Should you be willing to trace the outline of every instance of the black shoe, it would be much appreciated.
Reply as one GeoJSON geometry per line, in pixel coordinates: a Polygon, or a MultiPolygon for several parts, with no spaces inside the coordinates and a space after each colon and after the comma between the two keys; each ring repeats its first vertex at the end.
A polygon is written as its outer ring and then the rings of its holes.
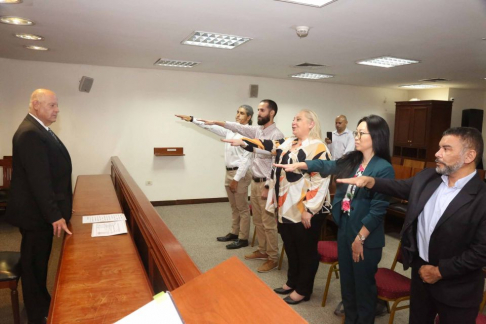
{"type": "Polygon", "coordinates": [[[238,235],[232,234],[233,233],[229,233],[225,236],[221,237],[217,237],[217,241],[223,242],[234,241],[238,240],[238,235]]]}
{"type": "Polygon", "coordinates": [[[308,301],[310,300],[310,296],[306,296],[302,299],[298,301],[291,299],[290,295],[283,299],[286,303],[292,305],[296,305],[302,302],[303,301],[308,301]]]}
{"type": "Polygon", "coordinates": [[[295,290],[291,288],[290,289],[286,289],[279,287],[280,288],[275,288],[274,291],[275,292],[278,294],[280,294],[284,295],[292,293],[295,290]]]}
{"type": "Polygon", "coordinates": [[[249,245],[248,240],[241,240],[239,239],[227,245],[226,246],[227,249],[238,249],[243,247],[247,247],[249,245]]]}

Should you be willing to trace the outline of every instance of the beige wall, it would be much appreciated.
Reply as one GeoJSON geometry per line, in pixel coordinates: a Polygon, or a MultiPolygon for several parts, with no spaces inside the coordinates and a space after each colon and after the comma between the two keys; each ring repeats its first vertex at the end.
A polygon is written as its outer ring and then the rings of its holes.
{"type": "Polygon", "coordinates": [[[351,130],[361,117],[373,113],[383,116],[389,123],[393,132],[395,101],[408,100],[407,91],[388,89],[337,85],[315,82],[162,70],[133,69],[0,59],[0,70],[3,76],[0,80],[0,155],[11,155],[11,137],[26,114],[30,93],[38,87],[50,88],[58,94],[61,112],[57,121],[52,127],[67,146],[72,156],[74,171],[72,175],[109,173],[109,158],[114,155],[119,156],[133,177],[151,201],[164,200],[221,197],[225,196],[223,185],[224,166],[223,145],[215,136],[188,123],[180,121],[173,116],[177,113],[186,114],[213,119],[233,120],[239,104],[249,104],[256,108],[260,99],[268,98],[276,100],[280,108],[276,120],[279,127],[286,135],[291,135],[291,122],[294,115],[302,108],[316,110],[321,120],[324,133],[334,129],[334,117],[339,114],[347,114],[351,130]],[[186,155],[182,157],[153,157],[153,147],[183,146],[186,155]],[[79,79],[84,75],[95,78],[90,94],[78,92],[79,79]],[[260,88],[259,99],[249,99],[249,84],[258,84],[260,88]],[[147,180],[153,181],[152,187],[144,185],[147,180]]]}

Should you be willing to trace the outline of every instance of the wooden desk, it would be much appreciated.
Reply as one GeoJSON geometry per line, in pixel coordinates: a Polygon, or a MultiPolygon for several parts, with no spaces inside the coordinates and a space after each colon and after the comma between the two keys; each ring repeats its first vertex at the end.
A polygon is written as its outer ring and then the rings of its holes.
{"type": "Polygon", "coordinates": [[[241,323],[307,323],[301,316],[288,305],[246,266],[236,257],[232,257],[212,269],[188,282],[171,293],[183,319],[187,324],[196,323],[230,323],[234,324],[241,323]]]}
{"type": "Polygon", "coordinates": [[[93,176],[79,176],[76,185],[73,204],[74,213],[69,227],[74,234],[65,236],[48,319],[48,323],[112,323],[124,317],[149,302],[153,299],[153,292],[137,251],[130,235],[91,238],[91,224],[82,224],[82,215],[121,213],[122,211],[114,189],[111,177],[107,175],[95,175],[93,176]]]}

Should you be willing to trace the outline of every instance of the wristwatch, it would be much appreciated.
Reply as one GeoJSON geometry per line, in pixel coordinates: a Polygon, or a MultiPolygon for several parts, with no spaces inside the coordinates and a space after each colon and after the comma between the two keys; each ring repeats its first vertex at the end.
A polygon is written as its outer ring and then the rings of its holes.
{"type": "Polygon", "coordinates": [[[362,243],[360,244],[364,245],[364,242],[366,238],[367,237],[359,233],[357,234],[358,240],[362,243]]]}

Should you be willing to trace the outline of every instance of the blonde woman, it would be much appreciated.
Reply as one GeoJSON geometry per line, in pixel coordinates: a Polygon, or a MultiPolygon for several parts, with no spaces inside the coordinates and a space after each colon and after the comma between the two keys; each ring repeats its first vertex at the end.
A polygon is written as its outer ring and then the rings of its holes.
{"type": "MultiPolygon", "coordinates": [[[[330,178],[317,172],[310,173],[301,171],[287,172],[282,168],[273,168],[266,209],[278,215],[278,230],[282,237],[287,255],[289,265],[287,282],[273,291],[280,294],[289,294],[284,300],[290,304],[297,304],[309,300],[313,290],[314,280],[319,264],[319,257],[317,249],[317,244],[322,224],[329,210],[330,200],[328,189],[330,178]]],[[[261,153],[274,154],[276,163],[285,165],[308,160],[330,160],[331,156],[322,140],[320,125],[317,115],[313,111],[307,110],[301,110],[294,118],[292,124],[293,136],[287,139],[276,140],[240,139],[222,140],[230,143],[234,146],[242,146],[248,151],[261,153]]]]}

